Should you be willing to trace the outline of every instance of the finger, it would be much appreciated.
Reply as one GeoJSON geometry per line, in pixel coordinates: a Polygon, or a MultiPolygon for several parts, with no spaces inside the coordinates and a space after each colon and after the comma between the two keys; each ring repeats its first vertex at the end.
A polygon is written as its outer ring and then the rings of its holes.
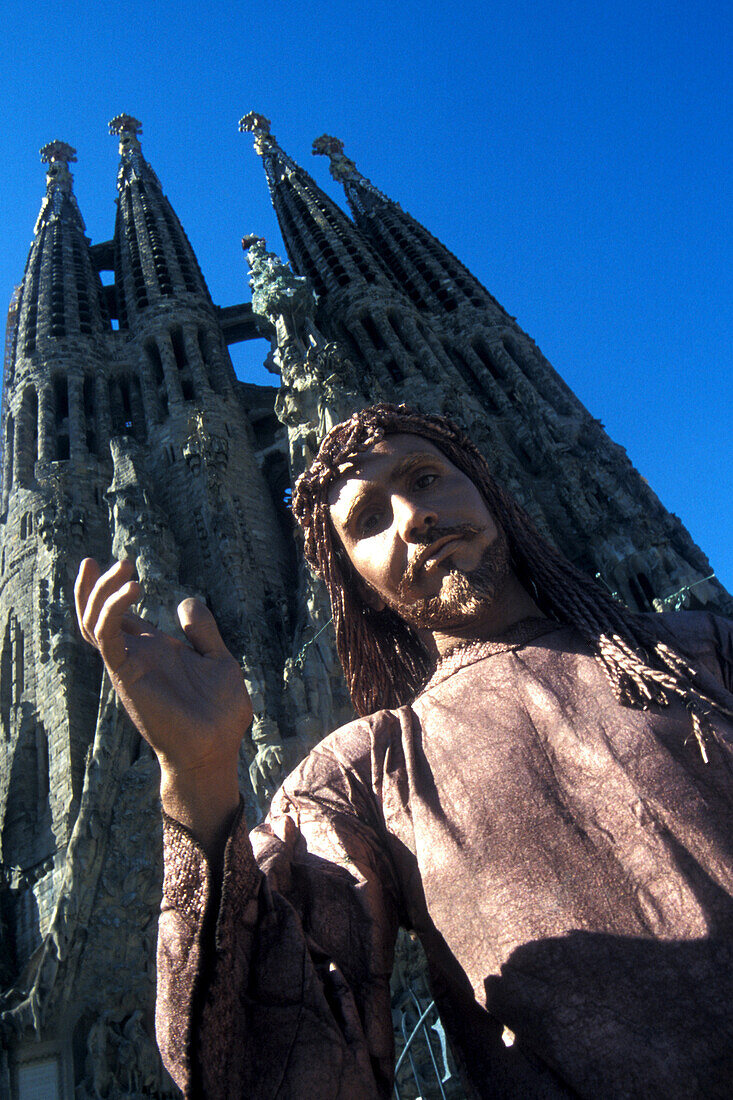
{"type": "Polygon", "coordinates": [[[101,573],[98,563],[93,558],[85,558],[80,564],[74,588],[74,596],[77,619],[82,635],[88,643],[94,645],[94,640],[88,633],[84,625],[83,618],[90,593],[101,573]]]}
{"type": "Polygon", "coordinates": [[[199,654],[209,657],[219,657],[229,654],[220,634],[214,617],[202,601],[192,598],[188,598],[179,605],[177,611],[179,621],[182,629],[188,641],[199,654]]]}
{"type": "Polygon", "coordinates": [[[122,628],[122,623],[130,607],[138,597],[139,584],[133,581],[129,581],[107,598],[98,616],[95,632],[96,643],[110,673],[113,674],[119,670],[127,658],[125,635],[122,628]]]}
{"type": "MultiPolygon", "coordinates": [[[[124,585],[130,583],[134,569],[133,563],[123,560],[116,563],[108,570],[98,578],[89,595],[83,612],[82,621],[87,633],[93,640],[93,644],[97,645],[96,634],[97,622],[103,607],[107,599],[124,585]]],[[[137,584],[138,594],[140,590],[137,584]]]]}

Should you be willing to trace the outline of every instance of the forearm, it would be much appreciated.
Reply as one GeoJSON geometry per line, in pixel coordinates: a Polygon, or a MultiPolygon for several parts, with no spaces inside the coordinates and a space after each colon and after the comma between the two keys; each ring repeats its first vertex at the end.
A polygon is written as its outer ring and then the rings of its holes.
{"type": "Polygon", "coordinates": [[[165,841],[166,878],[159,931],[157,1028],[165,1063],[186,1096],[204,1095],[210,1100],[246,1097],[257,1100],[279,1094],[298,1100],[370,1100],[390,1094],[393,1057],[388,985],[395,924],[369,860],[361,866],[365,853],[361,823],[340,835],[324,817],[315,832],[301,833],[294,821],[313,818],[313,806],[294,803],[283,793],[278,810],[255,834],[256,860],[243,818],[235,819],[226,839],[223,875],[215,875],[199,844],[175,821],[166,820],[165,841]],[[257,864],[268,867],[266,879],[257,864]]]}
{"type": "MultiPolygon", "coordinates": [[[[155,1022],[160,1049],[167,1068],[187,1098],[203,1095],[212,1100],[246,1097],[257,1100],[274,1095],[280,1089],[295,1100],[317,1096],[322,1100],[375,1100],[379,1094],[353,996],[338,970],[334,972],[325,959],[315,965],[299,918],[289,903],[268,889],[254,859],[243,819],[238,821],[227,839],[223,889],[220,899],[215,877],[201,849],[175,821],[166,819],[164,841],[166,871],[158,939],[158,984],[155,1022]],[[334,1018],[333,1003],[340,1002],[334,1018]]],[[[388,989],[382,1012],[388,1022],[388,989]]]]}

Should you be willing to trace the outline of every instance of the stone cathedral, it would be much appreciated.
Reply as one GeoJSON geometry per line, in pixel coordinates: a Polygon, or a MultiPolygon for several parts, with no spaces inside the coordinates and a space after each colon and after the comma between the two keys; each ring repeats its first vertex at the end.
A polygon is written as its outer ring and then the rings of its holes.
{"type": "MultiPolygon", "coordinates": [[[[442,242],[361,174],[337,138],[322,136],[313,145],[347,195],[343,209],[278,144],[265,117],[251,112],[239,125],[254,137],[290,263],[269,252],[262,238],[245,237],[252,302],[221,309],[214,303],[185,232],[140,146],[141,123],[121,114],[109,126],[119,143],[117,215],[112,240],[90,244],[73,190],[74,149],[58,140],[42,148],[47,183],[21,284],[12,297],[8,319],[1,417],[0,602],[0,1096],[24,1098],[174,1097],[179,1094],[161,1067],[152,1035],[156,930],[161,868],[156,763],[117,704],[95,654],[81,641],[72,612],[72,585],[81,557],[133,556],[145,591],[141,613],[169,631],[178,631],[173,609],[184,595],[196,594],[212,608],[228,646],[241,662],[256,714],[242,750],[240,777],[250,821],[258,821],[281,777],[319,738],[352,716],[332,641],[328,600],[300,561],[288,505],[291,483],[312,457],[324,432],[354,409],[384,398],[447,414],[465,427],[502,481],[569,558],[632,607],[648,611],[681,606],[733,611],[705,556],[516,322],[442,242]],[[235,341],[268,340],[272,388],[237,381],[227,349],[235,341]]],[[[430,994],[409,977],[410,941],[401,950],[395,980],[395,1021],[407,990],[421,1010],[430,994]]],[[[446,1096],[453,1095],[448,1055],[437,1042],[446,1096]]]]}

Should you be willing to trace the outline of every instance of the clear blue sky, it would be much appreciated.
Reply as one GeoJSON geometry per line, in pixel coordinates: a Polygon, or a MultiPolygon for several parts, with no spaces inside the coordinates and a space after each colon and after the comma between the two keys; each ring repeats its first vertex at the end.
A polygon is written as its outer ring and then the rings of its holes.
{"type": "MultiPolygon", "coordinates": [[[[123,110],[144,120],[143,145],[193,243],[215,300],[223,306],[249,297],[240,236],[258,231],[279,251],[282,247],[251,137],[237,134],[237,118],[252,108],[269,115],[279,142],[337,197],[324,160],[310,158],[310,142],[324,131],[340,136],[361,170],[444,240],[518,320],[671,509],[682,518],[727,587],[733,586],[731,321],[731,15],[729,3],[564,2],[503,0],[499,3],[271,0],[267,3],[170,0],[59,3],[4,5],[2,80],[4,167],[0,192],[1,284],[6,300],[20,278],[45,181],[36,150],[57,136],[77,146],[76,193],[93,242],[112,236],[117,155],[105,123],[123,110]]],[[[241,376],[271,382],[260,366],[266,347],[259,342],[233,349],[241,376]]]]}

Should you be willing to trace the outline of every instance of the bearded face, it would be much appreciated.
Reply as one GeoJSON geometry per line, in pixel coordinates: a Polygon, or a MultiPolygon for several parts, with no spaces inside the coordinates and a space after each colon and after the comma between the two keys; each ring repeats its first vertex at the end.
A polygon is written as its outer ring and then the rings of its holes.
{"type": "Polygon", "coordinates": [[[438,631],[468,627],[479,613],[483,619],[510,572],[508,546],[475,483],[429,441],[409,434],[396,434],[384,438],[343,469],[343,476],[333,483],[329,499],[330,518],[347,557],[360,579],[362,592],[372,609],[392,608],[410,627],[438,631]]]}
{"type": "MultiPolygon", "coordinates": [[[[421,564],[419,558],[411,563],[398,587],[397,597],[390,605],[411,627],[435,630],[459,629],[479,617],[491,605],[510,572],[510,560],[507,542],[503,532],[498,531],[495,540],[486,547],[476,568],[469,572],[451,565],[442,578],[439,591],[436,595],[414,600],[410,599],[421,564]]],[[[476,531],[465,527],[461,530],[441,528],[431,532],[431,540],[455,533],[467,539],[476,531]]]]}

